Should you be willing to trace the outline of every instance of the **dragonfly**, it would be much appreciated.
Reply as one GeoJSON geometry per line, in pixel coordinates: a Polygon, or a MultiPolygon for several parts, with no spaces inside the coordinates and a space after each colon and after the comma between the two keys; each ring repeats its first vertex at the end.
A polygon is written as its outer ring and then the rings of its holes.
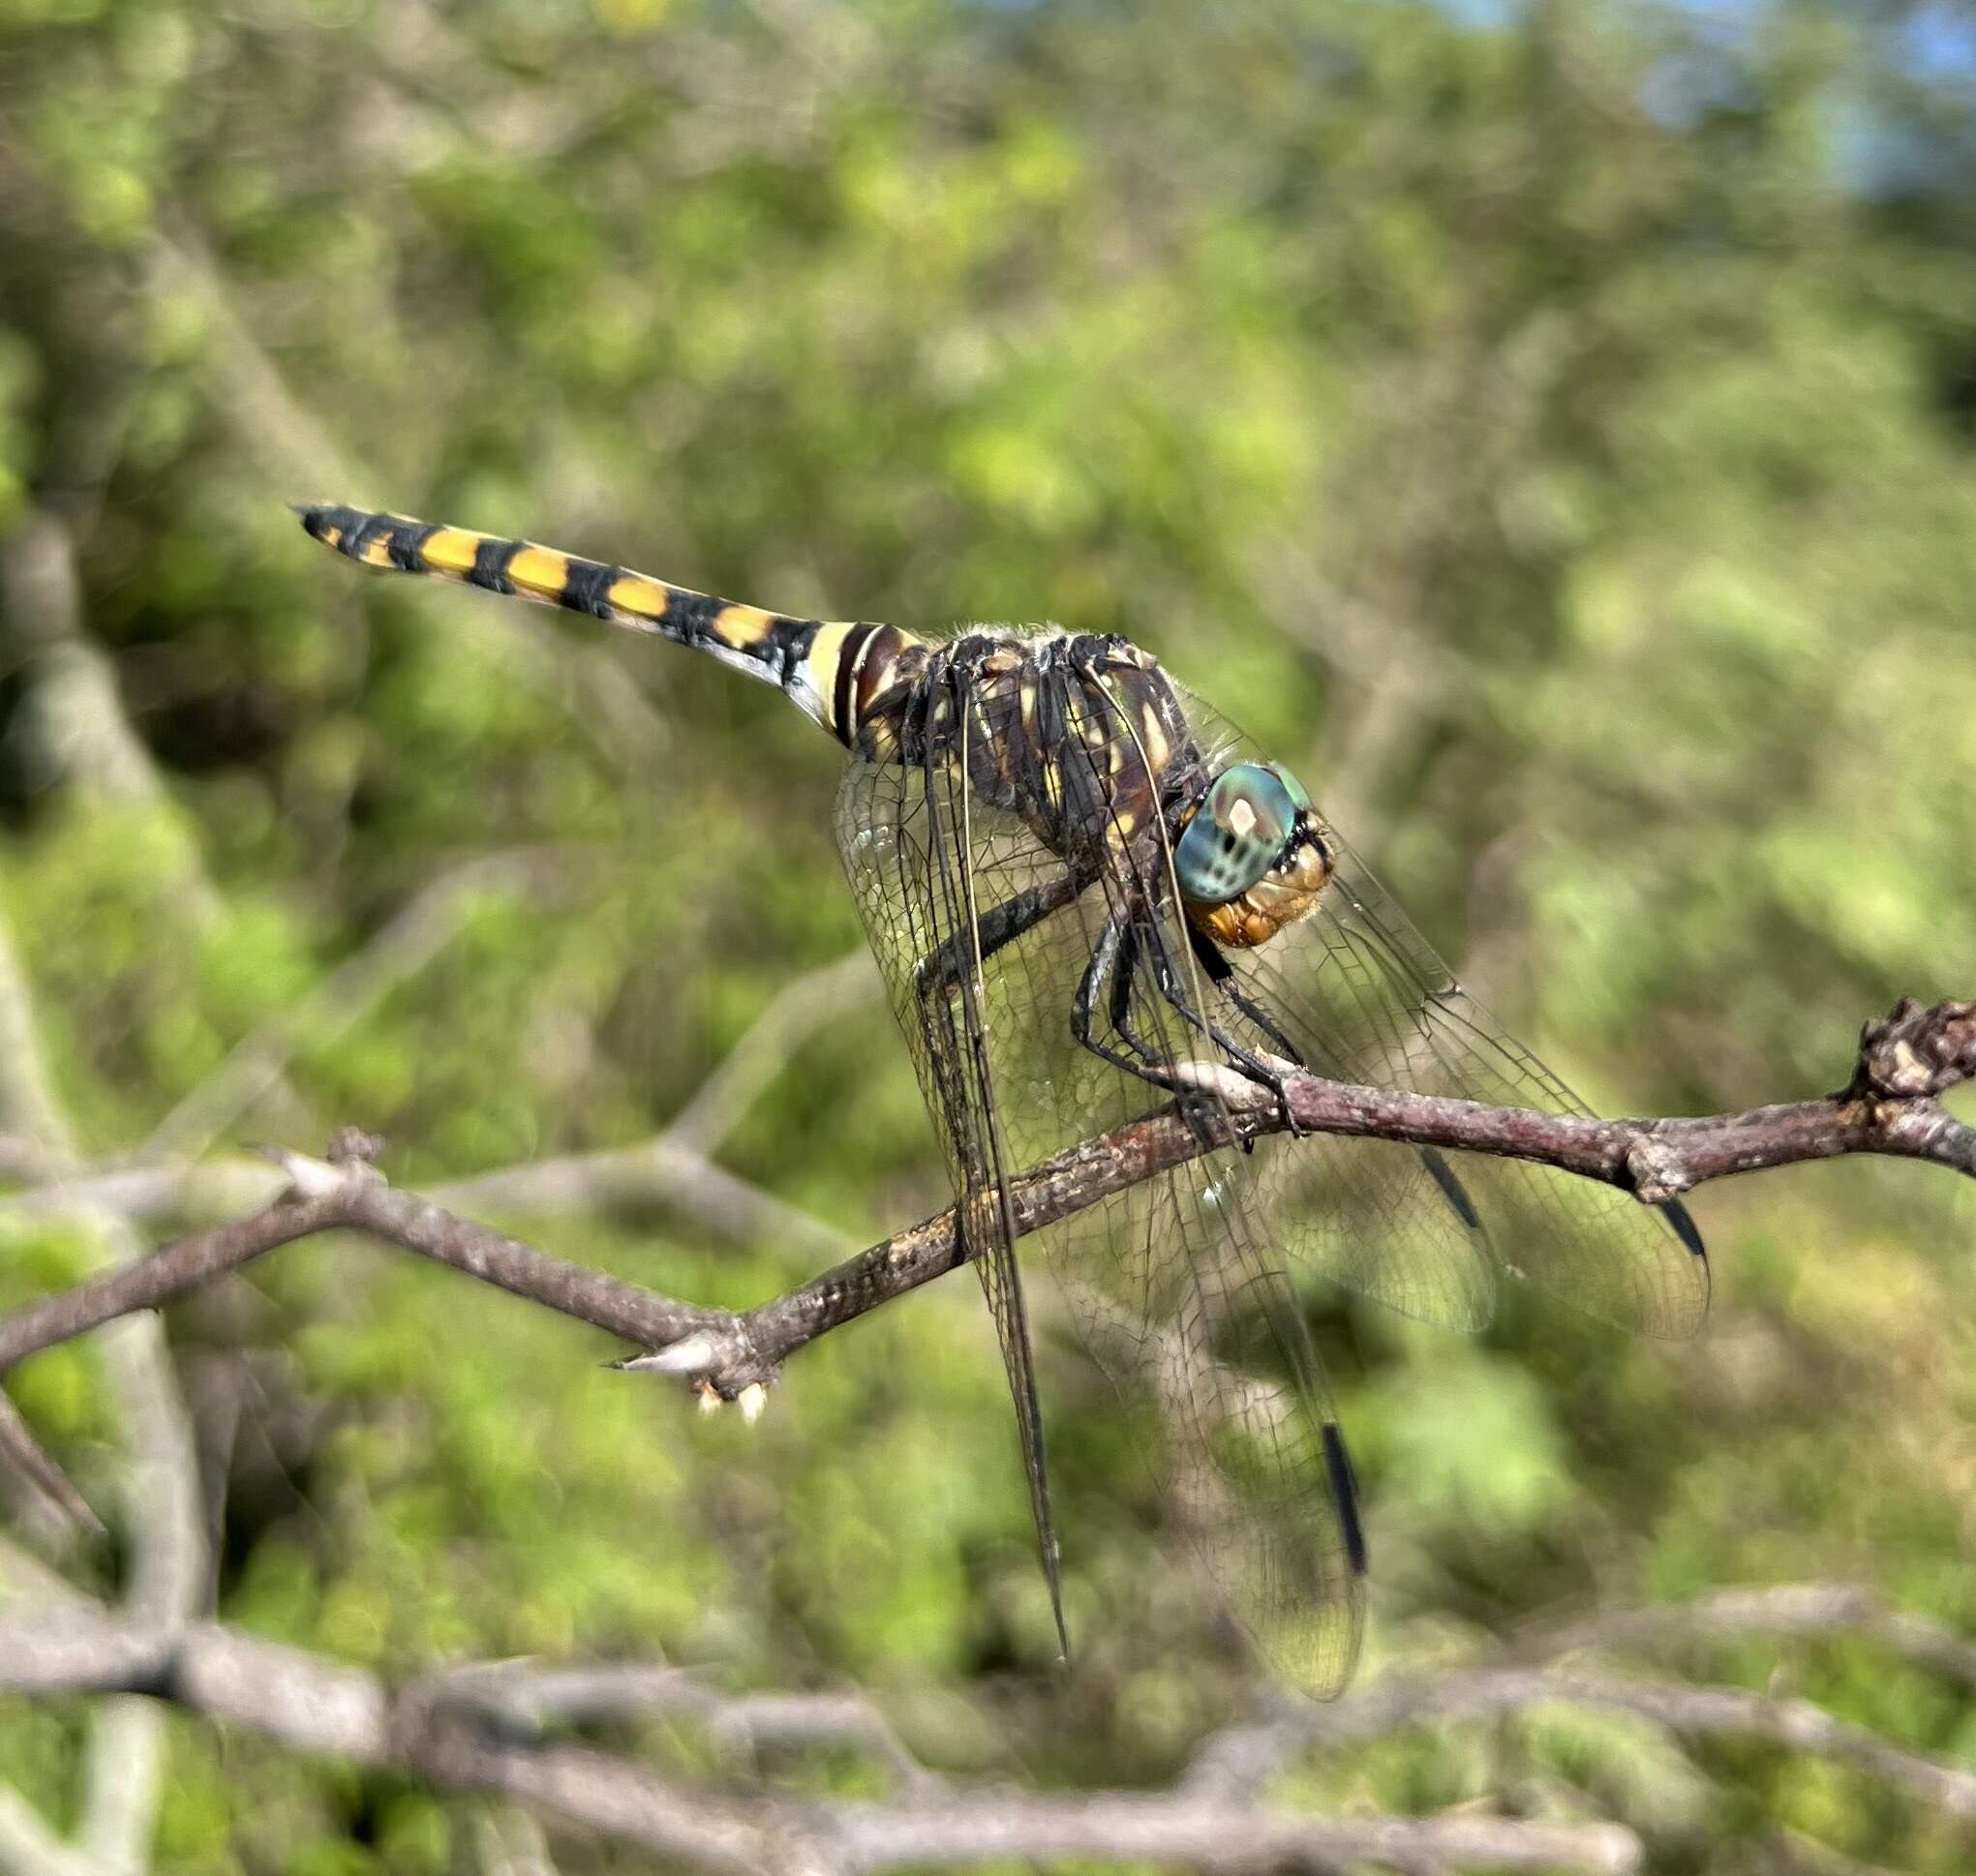
{"type": "Polygon", "coordinates": [[[978,1272],[998,1336],[1059,1649],[1069,1659],[1061,1563],[1012,1182],[1029,1165],[1150,1113],[1178,1113],[1198,1152],[1041,1231],[1042,1255],[1084,1346],[1144,1427],[1147,1459],[1217,1597],[1277,1672],[1316,1696],[1333,1695],[1349,1680],[1364,1623],[1368,1546],[1355,1478],[1297,1278],[1328,1278],[1409,1316],[1473,1330],[1487,1323],[1505,1284],[1528,1285],[1623,1328],[1674,1338],[1694,1332],[1709,1304],[1707,1252],[1687,1211],[1520,1161],[1278,1130],[1249,1138],[1236,1120],[1258,1103],[1283,1102],[1291,1074],[1584,1115],[1584,1104],[1469,994],[1292,775],[1127,638],[1054,630],[961,628],[942,635],[769,612],[521,540],[327,503],[297,509],[308,533],[356,562],[532,599],[693,648],[779,689],[848,752],[835,815],[838,848],[951,1172],[961,1251],[978,1272]]]}

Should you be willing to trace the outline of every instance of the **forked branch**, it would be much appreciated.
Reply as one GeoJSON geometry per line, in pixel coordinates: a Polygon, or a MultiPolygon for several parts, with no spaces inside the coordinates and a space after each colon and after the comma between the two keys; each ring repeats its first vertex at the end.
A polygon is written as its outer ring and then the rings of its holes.
{"type": "MultiPolygon", "coordinates": [[[[953,1269],[965,1258],[953,1208],[927,1219],[777,1298],[742,1313],[708,1308],[663,1295],[523,1243],[387,1184],[372,1164],[380,1143],[347,1128],[324,1160],[278,1154],[293,1184],[274,1203],[0,1317],[0,1374],[33,1353],[138,1309],[152,1308],[292,1240],[329,1229],[357,1229],[598,1327],[647,1351],[624,1364],[682,1377],[709,1400],[737,1400],[751,1412],[789,1356],[819,1336],[953,1269]]],[[[1244,1085],[1236,1093],[1231,1125],[1244,1143],[1283,1130],[1371,1137],[1516,1158],[1605,1182],[1655,1203],[1728,1174],[1860,1153],[1922,1160],[1976,1177],[1976,1132],[1941,1107],[1940,1095],[1976,1074],[1976,1002],[1922,1006],[1904,999],[1886,1019],[1867,1025],[1849,1082],[1831,1097],[1704,1118],[1604,1121],[1295,1076],[1287,1081],[1290,1119],[1275,1099],[1244,1085]]],[[[1025,1236],[1202,1153],[1196,1128],[1170,1108],[1078,1144],[1019,1175],[1011,1194],[1017,1231],[1025,1236]]],[[[46,1476],[52,1462],[29,1445],[17,1422],[0,1421],[0,1440],[34,1476],[46,1476]]]]}
{"type": "Polygon", "coordinates": [[[1333,1818],[1189,1791],[1029,1793],[943,1780],[911,1760],[875,1710],[852,1696],[730,1696],[674,1669],[653,1666],[539,1671],[523,1664],[478,1664],[395,1687],[365,1671],[209,1622],[161,1627],[76,1611],[0,1618],[0,1689],[48,1694],[139,1692],[288,1746],[391,1770],[441,1790],[496,1794],[589,1834],[658,1854],[671,1865],[753,1876],[866,1876],[866,1872],[1076,1858],[1172,1861],[1220,1870],[1383,1866],[1427,1872],[1467,1868],[1578,1870],[1620,1876],[1640,1867],[1639,1838],[1622,1824],[1505,1818],[1463,1809],[1426,1817],[1369,1815],[1333,1818]],[[786,1745],[834,1744],[879,1752],[901,1788],[893,1798],[812,1797],[674,1776],[641,1762],[556,1737],[582,1704],[583,1681],[605,1682],[622,1710],[695,1714],[712,1730],[786,1745]]]}

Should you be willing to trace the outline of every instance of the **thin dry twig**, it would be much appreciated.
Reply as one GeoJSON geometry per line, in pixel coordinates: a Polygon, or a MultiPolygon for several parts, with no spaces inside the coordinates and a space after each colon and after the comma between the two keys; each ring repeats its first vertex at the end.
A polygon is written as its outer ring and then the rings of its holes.
{"type": "Polygon", "coordinates": [[[1268,1719],[1225,1728],[1201,1742],[1181,1789],[1225,1798],[1259,1792],[1302,1752],[1358,1742],[1428,1721],[1486,1716],[1550,1698],[1633,1710],[1680,1732],[1743,1734],[1778,1739],[1814,1753],[1862,1763],[1914,1793],[1939,1800],[1937,1773],[1948,1771],[1946,1808],[1967,1816],[1976,1778],[1893,1747],[1801,1703],[1771,1701],[1734,1689],[1662,1689],[1658,1684],[1596,1675],[1576,1677],[1534,1672],[1566,1655],[1740,1640],[1759,1636],[1861,1636],[1964,1684],[1975,1684],[1976,1648],[1925,1617],[1890,1608],[1879,1594],[1854,1584],[1808,1583],[1731,1590],[1681,1603],[1618,1610],[1523,1632],[1507,1645],[1511,1666],[1474,1666],[1387,1678],[1368,1684],[1326,1713],[1315,1713],[1303,1704],[1281,1706],[1268,1719]],[[1659,1701],[1662,1691],[1705,1696],[1679,1711],[1659,1701]]]}
{"type": "MultiPolygon", "coordinates": [[[[710,1157],[803,1037],[844,1014],[847,1001],[879,983],[867,951],[860,950],[783,987],[664,1131],[641,1142],[502,1165],[434,1186],[428,1195],[445,1207],[532,1214],[670,1205],[704,1227],[737,1238],[773,1241],[837,1259],[849,1254],[856,1242],[721,1168],[710,1157]]],[[[260,1158],[178,1156],[153,1162],[142,1149],[127,1164],[78,1168],[55,1163],[29,1136],[0,1135],[0,1174],[29,1182],[0,1201],[15,1217],[66,1213],[78,1204],[109,1207],[136,1221],[172,1213],[213,1216],[257,1209],[270,1203],[284,1187],[281,1172],[260,1158]]],[[[233,1058],[268,1042],[319,1031],[292,1011],[233,1058]]]]}
{"type": "Polygon", "coordinates": [[[1301,1748],[1329,1749],[1364,1741],[1429,1721],[1470,1719],[1525,1710],[1551,1701],[1632,1712],[1677,1734],[1762,1739],[1814,1756],[1856,1765],[1960,1820],[1976,1821],[1976,1773],[1912,1753],[1802,1700],[1775,1700],[1738,1688],[1678,1685],[1607,1676],[1559,1675],[1515,1668],[1459,1670],[1445,1673],[1389,1678],[1326,1710],[1309,1704],[1281,1720],[1301,1748]]]}
{"type": "MultiPolygon", "coordinates": [[[[702,1154],[661,1134],[636,1143],[516,1163],[432,1186],[428,1196],[449,1207],[535,1215],[664,1207],[721,1238],[773,1241],[826,1256],[842,1257],[856,1242],[719,1166],[702,1154]]],[[[76,1205],[102,1205],[138,1222],[182,1216],[213,1218],[258,1208],[272,1202],[284,1187],[283,1175],[263,1159],[220,1154],[199,1161],[126,1166],[100,1165],[64,1173],[19,1154],[37,1182],[0,1197],[0,1209],[16,1218],[64,1215],[76,1205]]]]}
{"type": "MultiPolygon", "coordinates": [[[[601,1328],[651,1352],[625,1365],[676,1375],[709,1395],[755,1404],[790,1355],[821,1335],[955,1268],[966,1256],[953,1208],[895,1235],[780,1297],[743,1313],[695,1306],[540,1251],[387,1185],[350,1139],[326,1162],[281,1154],[292,1189],[261,1211],[171,1244],[132,1265],[27,1305],[0,1320],[0,1369],[135,1309],[152,1307],[298,1237],[340,1226],[361,1230],[601,1328]]],[[[1291,1116],[1301,1131],[1391,1139],[1517,1157],[1605,1181],[1652,1202],[1728,1174],[1859,1152],[1920,1159],[1976,1174],[1976,1131],[1948,1116],[1936,1097],[1976,1070],[1976,1003],[1947,1003],[1925,1010],[1910,1000],[1864,1031],[1858,1067],[1846,1088],[1833,1097],[1705,1119],[1600,1121],[1293,1076],[1285,1083],[1291,1116]]],[[[1013,1180],[1010,1204],[1019,1237],[1199,1156],[1202,1145],[1187,1120],[1169,1108],[1065,1150],[1013,1180]]],[[[1259,1092],[1231,1120],[1239,1141],[1286,1129],[1285,1109],[1259,1092]]]]}
{"type": "Polygon", "coordinates": [[[874,1703],[854,1692],[728,1694],[697,1671],[661,1662],[627,1661],[550,1666],[522,1660],[480,1663],[449,1671],[432,1681],[437,1697],[473,1707],[507,1731],[536,1734],[558,1724],[629,1720],[661,1713],[698,1720],[721,1744],[752,1754],[768,1748],[843,1745],[862,1751],[902,1784],[924,1788],[937,1781],[912,1756],[874,1703]]]}
{"type": "MultiPolygon", "coordinates": [[[[1432,1871],[1468,1865],[1624,1872],[1639,1867],[1639,1841],[1617,1824],[1535,1822],[1462,1812],[1434,1817],[1322,1817],[1175,1794],[1037,1795],[981,1788],[920,1789],[892,1802],[726,1791],[686,1781],[595,1749],[521,1738],[487,1717],[478,1694],[516,1671],[506,1663],[459,1670],[394,1690],[365,1672],[206,1622],[169,1631],[129,1619],[52,1613],[0,1619],[0,1686],[30,1693],[141,1693],[167,1700],[223,1724],[248,1727],[302,1751],[327,1751],[361,1765],[389,1768],[441,1789],[497,1794],[592,1831],[708,1869],[837,1876],[914,1865],[963,1866],[997,1861],[1059,1857],[1145,1858],[1229,1872],[1294,1864],[1334,1870],[1369,1861],[1432,1871]]],[[[764,1707],[758,1696],[736,1699],[734,1727],[759,1727],[764,1707]]],[[[724,1726],[719,1697],[702,1690],[699,1712],[724,1726]]]]}
{"type": "MultiPolygon", "coordinates": [[[[133,1619],[173,1627],[196,1615],[206,1593],[207,1555],[195,1440],[159,1319],[144,1316],[120,1322],[107,1344],[106,1373],[124,1426],[126,1447],[119,1481],[129,1539],[124,1606],[133,1619]]],[[[134,1872],[145,1866],[156,1821],[165,1745],[161,1715],[150,1703],[120,1698],[96,1713],[83,1767],[79,1850],[109,1871],[134,1872]]],[[[54,1165],[75,1165],[78,1146],[38,1048],[29,986],[6,933],[0,930],[0,1003],[8,1007],[5,1024],[15,1049],[0,1112],[9,1124],[22,1129],[54,1165]]],[[[75,1214],[112,1261],[128,1265],[143,1248],[128,1219],[99,1207],[81,1207],[75,1214]]],[[[23,1424],[17,1436],[34,1447],[23,1424]]]]}
{"type": "Polygon", "coordinates": [[[1928,1619],[1889,1608],[1883,1596],[1864,1586],[1844,1583],[1808,1583],[1725,1591],[1683,1603],[1605,1611],[1577,1620],[1535,1628],[1511,1639],[1507,1652],[1514,1661],[1532,1666],[1581,1651],[1649,1649],[1762,1635],[1818,1638],[1846,1634],[1862,1636],[1976,1690],[1976,1646],[1928,1619]]]}
{"type": "Polygon", "coordinates": [[[662,1205],[676,1209],[699,1225],[730,1239],[775,1242],[826,1256],[841,1256],[856,1243],[806,1213],[725,1170],[693,1147],[675,1139],[669,1131],[633,1145],[547,1158],[467,1176],[433,1188],[430,1196],[439,1203],[514,1214],[550,1214],[662,1205]]]}
{"type": "Polygon", "coordinates": [[[62,1841],[46,1824],[31,1804],[9,1787],[0,1784],[0,1870],[15,1876],[120,1876],[118,1871],[62,1841]]]}
{"type": "MultiPolygon", "coordinates": [[[[113,663],[86,634],[75,541],[69,529],[47,509],[29,508],[0,539],[0,603],[10,626],[35,661],[29,704],[40,762],[46,774],[70,778],[84,792],[116,803],[157,806],[169,801],[166,783],[124,710],[113,663]]],[[[173,824],[178,839],[171,891],[198,924],[210,924],[222,908],[192,835],[173,824]]]]}
{"type": "Polygon", "coordinates": [[[483,1808],[474,1820],[473,1840],[479,1868],[488,1876],[557,1876],[557,1869],[542,1826],[530,1813],[508,1804],[483,1808]]]}

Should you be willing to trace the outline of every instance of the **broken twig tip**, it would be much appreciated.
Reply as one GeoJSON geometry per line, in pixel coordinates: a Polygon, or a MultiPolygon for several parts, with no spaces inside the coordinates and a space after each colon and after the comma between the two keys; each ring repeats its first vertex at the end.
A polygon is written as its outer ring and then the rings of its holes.
{"type": "Polygon", "coordinates": [[[259,1144],[253,1150],[279,1167],[289,1179],[290,1195],[302,1199],[327,1198],[343,1191],[350,1180],[347,1167],[277,1145],[259,1144]]]}
{"type": "Polygon", "coordinates": [[[678,1376],[702,1375],[715,1364],[718,1352],[712,1338],[702,1333],[694,1333],[663,1347],[613,1363],[612,1367],[628,1372],[654,1372],[678,1376]]]}

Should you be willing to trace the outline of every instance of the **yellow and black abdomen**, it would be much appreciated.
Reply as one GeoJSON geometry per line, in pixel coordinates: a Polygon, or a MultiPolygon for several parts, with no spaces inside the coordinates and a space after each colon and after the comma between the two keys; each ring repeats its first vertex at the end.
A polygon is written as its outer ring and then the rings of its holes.
{"type": "Polygon", "coordinates": [[[881,757],[897,741],[887,736],[886,711],[898,688],[898,665],[921,642],[890,625],[834,622],[784,615],[680,588],[621,566],[586,560],[530,542],[340,505],[320,504],[296,508],[309,534],[352,560],[374,568],[435,576],[493,592],[536,600],[693,647],[787,692],[798,707],[854,749],[881,757]]]}

